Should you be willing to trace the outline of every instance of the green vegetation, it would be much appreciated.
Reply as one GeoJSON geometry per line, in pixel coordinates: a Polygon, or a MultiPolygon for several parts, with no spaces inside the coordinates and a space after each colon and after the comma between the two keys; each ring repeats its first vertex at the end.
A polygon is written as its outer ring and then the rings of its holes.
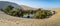
{"type": "Polygon", "coordinates": [[[34,18],[40,19],[47,18],[52,15],[52,14],[53,13],[48,10],[41,10],[37,11],[33,17],[34,18]]]}
{"type": "Polygon", "coordinates": [[[11,10],[9,14],[13,16],[20,16],[21,12],[20,9],[14,9],[16,10],[11,10]]]}
{"type": "Polygon", "coordinates": [[[14,7],[10,5],[8,5],[4,11],[6,12],[4,13],[9,13],[14,7]]]}
{"type": "MultiPolygon", "coordinates": [[[[8,5],[4,11],[6,11],[4,12],[12,16],[23,17],[23,15],[27,14],[30,15],[28,14],[33,14],[35,15],[31,17],[37,19],[42,19],[50,17],[52,14],[53,13],[49,10],[44,10],[39,8],[38,10],[25,10],[17,8],[12,7],[14,6],[8,5]]],[[[28,15],[27,19],[29,17],[28,15]]]]}
{"type": "Polygon", "coordinates": [[[12,7],[14,6],[8,5],[4,11],[6,11],[4,12],[12,16],[16,16],[20,17],[22,14],[22,9],[16,8],[12,7]]]}

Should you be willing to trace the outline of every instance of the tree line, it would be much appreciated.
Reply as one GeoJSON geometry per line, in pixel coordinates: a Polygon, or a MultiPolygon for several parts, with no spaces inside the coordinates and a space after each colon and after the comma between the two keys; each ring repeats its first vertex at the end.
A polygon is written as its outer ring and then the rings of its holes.
{"type": "MultiPolygon", "coordinates": [[[[3,11],[7,14],[13,16],[22,17],[26,14],[29,14],[27,15],[31,14],[35,15],[31,17],[33,18],[36,19],[41,19],[48,18],[53,15],[51,11],[49,10],[45,10],[38,8],[40,9],[34,10],[25,10],[18,8],[16,8],[10,5],[8,5],[4,10],[0,9],[3,11]]],[[[29,17],[28,15],[27,19],[29,17]]]]}

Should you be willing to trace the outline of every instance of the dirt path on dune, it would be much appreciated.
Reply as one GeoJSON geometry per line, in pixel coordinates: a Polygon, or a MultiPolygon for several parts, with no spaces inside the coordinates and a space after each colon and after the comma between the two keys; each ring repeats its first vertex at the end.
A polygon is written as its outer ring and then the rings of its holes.
{"type": "Polygon", "coordinates": [[[10,16],[0,11],[0,26],[60,26],[60,14],[58,13],[47,19],[33,19],[21,18],[10,16]]]}

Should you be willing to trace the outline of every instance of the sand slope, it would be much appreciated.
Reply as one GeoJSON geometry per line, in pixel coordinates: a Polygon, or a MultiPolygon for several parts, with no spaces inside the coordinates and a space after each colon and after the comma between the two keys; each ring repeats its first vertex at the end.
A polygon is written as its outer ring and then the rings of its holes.
{"type": "Polygon", "coordinates": [[[33,19],[21,18],[10,16],[0,11],[0,26],[60,26],[60,14],[58,13],[54,15],[47,19],[33,19]]]}

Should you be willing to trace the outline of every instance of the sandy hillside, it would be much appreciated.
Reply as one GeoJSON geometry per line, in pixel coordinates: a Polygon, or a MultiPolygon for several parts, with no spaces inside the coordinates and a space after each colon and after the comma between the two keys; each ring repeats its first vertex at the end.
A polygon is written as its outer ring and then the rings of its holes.
{"type": "Polygon", "coordinates": [[[39,8],[35,8],[24,5],[20,5],[23,9],[24,10],[37,10],[39,8]]]}
{"type": "MultiPolygon", "coordinates": [[[[60,26],[60,13],[57,13],[51,17],[47,19],[33,19],[21,18],[11,16],[7,15],[0,11],[0,26],[60,26]]],[[[59,11],[60,11],[60,10],[59,9],[59,11]]]]}

